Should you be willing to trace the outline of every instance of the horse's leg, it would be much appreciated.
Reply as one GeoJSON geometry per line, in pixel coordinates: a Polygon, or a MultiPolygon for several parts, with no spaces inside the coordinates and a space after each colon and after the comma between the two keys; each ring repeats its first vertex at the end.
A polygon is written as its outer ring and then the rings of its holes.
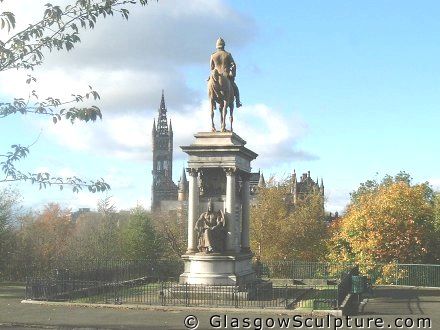
{"type": "Polygon", "coordinates": [[[234,106],[233,102],[231,102],[229,107],[230,111],[230,122],[231,132],[233,132],[233,116],[234,106]]]}
{"type": "Polygon", "coordinates": [[[223,123],[222,108],[221,102],[219,105],[219,112],[220,124],[221,128],[220,126],[220,131],[222,131],[223,123]]]}
{"type": "Polygon", "coordinates": [[[224,128],[223,113],[223,106],[221,102],[219,105],[219,108],[220,122],[221,126],[220,130],[222,133],[224,128]]]}
{"type": "Polygon", "coordinates": [[[216,132],[215,126],[214,123],[214,111],[216,107],[215,106],[215,101],[212,100],[211,103],[211,114],[212,128],[212,132],[216,132]]]}
{"type": "Polygon", "coordinates": [[[225,132],[226,130],[226,125],[227,109],[227,102],[226,99],[223,103],[222,108],[222,132],[225,132]]]}

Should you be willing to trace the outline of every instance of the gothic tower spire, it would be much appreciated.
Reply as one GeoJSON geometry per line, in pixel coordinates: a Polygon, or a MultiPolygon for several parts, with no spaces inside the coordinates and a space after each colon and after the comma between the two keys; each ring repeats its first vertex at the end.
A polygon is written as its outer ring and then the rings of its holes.
{"type": "Polygon", "coordinates": [[[158,119],[157,130],[159,133],[159,135],[168,135],[169,130],[168,128],[167,113],[167,109],[165,103],[164,95],[164,91],[162,89],[162,95],[159,109],[158,110],[158,119]]]}
{"type": "Polygon", "coordinates": [[[173,134],[170,120],[170,126],[168,125],[167,112],[163,89],[160,104],[158,111],[158,116],[157,125],[153,124],[154,126],[152,131],[153,147],[153,168],[152,172],[153,176],[152,193],[152,202],[151,206],[153,210],[160,208],[160,204],[161,200],[177,200],[177,187],[172,180],[173,145],[173,134]]]}

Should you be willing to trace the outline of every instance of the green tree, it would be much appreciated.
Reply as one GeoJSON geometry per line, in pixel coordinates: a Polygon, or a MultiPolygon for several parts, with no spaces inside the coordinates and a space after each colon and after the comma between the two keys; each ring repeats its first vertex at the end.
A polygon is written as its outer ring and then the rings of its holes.
{"type": "Polygon", "coordinates": [[[15,239],[14,220],[16,219],[20,201],[20,196],[18,192],[10,189],[4,189],[0,191],[0,279],[10,275],[5,271],[11,267],[7,267],[11,263],[13,255],[15,252],[15,239]]]}
{"type": "Polygon", "coordinates": [[[122,237],[123,255],[126,259],[143,259],[156,260],[162,257],[165,251],[165,245],[162,237],[160,237],[153,226],[150,214],[144,209],[139,206],[133,209],[128,222],[122,228],[121,239],[122,237]]]}
{"type": "MultiPolygon", "coordinates": [[[[0,40],[0,73],[11,69],[25,70],[31,72],[37,66],[43,63],[45,52],[49,51],[72,50],[80,41],[80,30],[93,29],[99,20],[119,13],[124,19],[128,19],[129,12],[126,6],[136,4],[147,5],[147,0],[73,0],[67,6],[63,7],[47,3],[42,13],[41,19],[29,25],[21,31],[15,31],[16,21],[15,14],[11,12],[0,12],[0,30],[9,31],[5,40],[0,40]]],[[[54,96],[50,96],[43,100],[38,99],[38,92],[30,86],[37,82],[36,78],[29,73],[26,82],[30,85],[28,97],[17,97],[8,102],[0,102],[0,118],[4,118],[14,114],[28,114],[48,116],[56,123],[64,118],[73,122],[79,120],[89,122],[102,117],[101,111],[96,105],[88,106],[82,105],[85,99],[99,99],[99,94],[91,88],[87,93],[79,94],[73,93],[71,98],[62,100],[54,96]]],[[[19,160],[28,156],[31,147],[18,144],[13,144],[10,151],[0,154],[0,165],[4,174],[0,182],[25,181],[39,185],[40,189],[47,186],[56,185],[61,189],[66,185],[73,186],[74,192],[87,187],[90,192],[105,191],[111,187],[101,179],[94,181],[85,181],[77,177],[62,178],[53,176],[48,173],[30,173],[15,167],[19,160]]],[[[0,0],[0,4],[7,1],[0,0]]]]}

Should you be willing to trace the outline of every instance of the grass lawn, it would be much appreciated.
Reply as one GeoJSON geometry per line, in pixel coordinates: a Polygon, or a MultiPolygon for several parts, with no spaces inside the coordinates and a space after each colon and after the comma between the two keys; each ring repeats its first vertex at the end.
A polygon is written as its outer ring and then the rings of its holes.
{"type": "Polygon", "coordinates": [[[0,299],[24,299],[25,297],[25,286],[21,283],[0,283],[0,299]]]}

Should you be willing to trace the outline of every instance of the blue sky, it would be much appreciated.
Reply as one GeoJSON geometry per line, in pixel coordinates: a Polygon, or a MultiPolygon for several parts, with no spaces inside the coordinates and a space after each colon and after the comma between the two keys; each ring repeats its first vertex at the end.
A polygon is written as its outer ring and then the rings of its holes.
{"type": "MultiPolygon", "coordinates": [[[[165,89],[166,100],[175,131],[174,178],[176,183],[187,158],[176,146],[190,143],[194,132],[209,129],[209,115],[206,99],[205,81],[209,72],[208,61],[218,36],[222,36],[238,65],[237,80],[245,106],[236,112],[236,130],[260,156],[254,164],[254,170],[261,168],[266,175],[288,176],[295,168],[298,174],[310,170],[312,177],[323,177],[327,193],[327,210],[342,212],[351,192],[363,181],[404,170],[410,173],[416,182],[430,181],[436,189],[440,187],[439,156],[437,151],[440,95],[440,38],[439,3],[432,1],[413,2],[409,1],[215,1],[201,0],[180,2],[163,0],[143,8],[133,8],[128,23],[116,18],[102,21],[93,32],[83,34],[83,42],[72,52],[47,55],[44,65],[35,73],[39,79],[38,88],[42,94],[67,94],[86,89],[90,83],[102,96],[103,121],[90,125],[56,124],[30,116],[2,119],[1,151],[14,143],[30,144],[42,133],[33,147],[31,157],[20,165],[29,170],[46,169],[54,173],[94,178],[104,177],[112,186],[111,195],[119,208],[130,208],[138,203],[149,207],[151,178],[151,126],[159,105],[161,89],[165,89]]],[[[36,208],[49,201],[59,202],[68,207],[95,207],[96,200],[105,196],[48,189],[43,191],[20,184],[25,204],[36,208]]],[[[0,98],[6,100],[26,93],[19,72],[0,73],[0,98]]],[[[46,1],[9,1],[20,22],[31,20],[46,1]]]]}

